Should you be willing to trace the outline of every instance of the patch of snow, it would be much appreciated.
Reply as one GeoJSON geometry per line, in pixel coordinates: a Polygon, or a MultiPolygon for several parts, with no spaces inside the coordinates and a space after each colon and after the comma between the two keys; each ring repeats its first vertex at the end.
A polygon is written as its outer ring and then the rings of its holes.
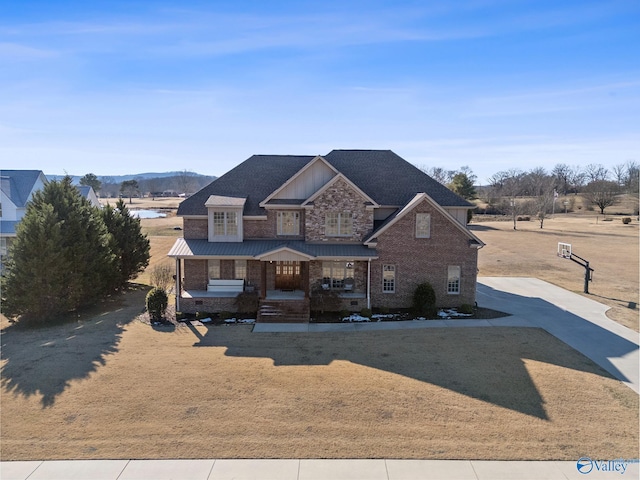
{"type": "Polygon", "coordinates": [[[455,309],[450,309],[446,310],[442,310],[438,311],[438,316],[445,319],[459,317],[469,317],[473,315],[471,314],[466,314],[457,312],[455,309]]]}
{"type": "Polygon", "coordinates": [[[343,318],[342,321],[345,322],[368,322],[371,320],[367,317],[364,317],[357,314],[353,314],[351,315],[343,318]]]}
{"type": "Polygon", "coordinates": [[[394,318],[395,316],[395,314],[373,314],[371,318],[381,319],[384,318],[394,318]]]}
{"type": "Polygon", "coordinates": [[[203,319],[201,319],[200,322],[204,323],[208,323],[212,321],[213,320],[209,317],[203,319]]]}
{"type": "Polygon", "coordinates": [[[253,324],[257,321],[254,319],[242,319],[237,322],[244,324],[253,324]]]}
{"type": "Polygon", "coordinates": [[[226,319],[223,321],[227,324],[236,323],[236,318],[232,318],[228,319],[226,319]]]}
{"type": "Polygon", "coordinates": [[[426,321],[426,318],[424,317],[418,317],[413,320],[417,321],[426,321]]]}

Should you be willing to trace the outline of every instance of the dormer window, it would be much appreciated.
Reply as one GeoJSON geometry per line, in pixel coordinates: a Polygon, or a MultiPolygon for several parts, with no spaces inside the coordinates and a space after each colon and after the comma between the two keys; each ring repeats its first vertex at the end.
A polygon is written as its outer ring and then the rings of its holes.
{"type": "Polygon", "coordinates": [[[279,211],[277,218],[277,227],[278,235],[285,236],[295,236],[300,235],[300,213],[295,211],[279,211]]]}
{"type": "Polygon", "coordinates": [[[208,221],[209,225],[208,232],[208,238],[210,242],[240,242],[243,240],[242,225],[242,215],[246,199],[244,198],[217,196],[211,195],[205,204],[208,209],[208,221]]]}
{"type": "Polygon", "coordinates": [[[220,212],[213,212],[213,236],[236,236],[238,232],[238,216],[237,212],[231,211],[224,211],[220,212]]]}

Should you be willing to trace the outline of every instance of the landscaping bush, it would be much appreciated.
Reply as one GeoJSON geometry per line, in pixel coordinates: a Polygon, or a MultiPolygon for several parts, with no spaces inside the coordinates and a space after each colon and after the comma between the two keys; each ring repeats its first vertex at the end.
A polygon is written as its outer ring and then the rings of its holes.
{"type": "Polygon", "coordinates": [[[156,287],[149,291],[146,297],[146,307],[152,321],[161,321],[164,315],[168,305],[168,296],[164,290],[156,287]]]}
{"type": "Polygon", "coordinates": [[[258,293],[254,291],[250,292],[246,291],[241,293],[236,297],[236,301],[237,309],[238,313],[254,314],[258,311],[259,303],[259,297],[258,293]]]}
{"type": "Polygon", "coordinates": [[[429,283],[425,282],[418,285],[413,295],[413,308],[417,314],[429,317],[434,317],[437,315],[436,302],[436,297],[434,289],[429,283]]]}
{"type": "Polygon", "coordinates": [[[317,312],[324,313],[325,311],[330,312],[335,312],[339,311],[341,304],[341,300],[337,291],[327,290],[323,289],[321,285],[319,284],[312,289],[310,301],[310,307],[312,311],[317,312]]]}
{"type": "Polygon", "coordinates": [[[625,224],[625,225],[630,223],[631,222],[631,218],[629,217],[625,217],[623,218],[622,219],[622,223],[625,224]]]}
{"type": "Polygon", "coordinates": [[[196,311],[195,318],[197,320],[201,320],[207,318],[213,318],[215,314],[214,314],[210,312],[202,312],[198,311],[197,313],[196,311]]]}
{"type": "Polygon", "coordinates": [[[372,313],[371,309],[367,308],[364,308],[360,311],[360,315],[363,317],[371,318],[372,314],[372,313]]]}
{"type": "Polygon", "coordinates": [[[186,317],[187,319],[187,314],[183,312],[177,311],[176,310],[175,315],[177,321],[184,320],[186,317]]]}
{"type": "Polygon", "coordinates": [[[221,311],[219,314],[219,318],[222,320],[226,320],[231,318],[234,316],[233,313],[226,311],[221,311]]]}
{"type": "Polygon", "coordinates": [[[473,314],[474,309],[473,305],[467,304],[463,304],[458,308],[458,312],[464,314],[473,314]]]}

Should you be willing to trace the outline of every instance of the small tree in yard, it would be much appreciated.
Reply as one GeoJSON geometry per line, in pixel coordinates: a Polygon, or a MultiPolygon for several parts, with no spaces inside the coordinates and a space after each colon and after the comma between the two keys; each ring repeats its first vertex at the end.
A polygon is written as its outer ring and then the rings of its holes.
{"type": "Polygon", "coordinates": [[[417,286],[413,296],[413,307],[417,314],[423,315],[427,317],[435,317],[437,313],[435,292],[433,288],[429,283],[425,282],[420,284],[417,286]]]}
{"type": "Polygon", "coordinates": [[[160,322],[165,314],[168,304],[168,297],[166,292],[160,288],[153,288],[148,293],[146,297],[146,307],[152,321],[160,322]]]}
{"type": "Polygon", "coordinates": [[[116,209],[107,204],[101,211],[102,218],[108,230],[112,236],[110,246],[116,257],[116,268],[115,288],[123,288],[127,282],[133,279],[148,266],[150,257],[150,243],[146,235],[142,234],[140,219],[131,216],[123,200],[119,199],[116,204],[116,209]]]}
{"type": "Polygon", "coordinates": [[[595,205],[600,209],[600,213],[604,215],[604,209],[609,206],[615,205],[618,201],[617,196],[619,192],[619,187],[616,182],[604,180],[598,180],[590,183],[584,188],[584,196],[590,203],[595,205]]]}
{"type": "Polygon", "coordinates": [[[167,265],[155,265],[151,271],[150,278],[150,282],[152,286],[168,291],[171,286],[173,282],[173,275],[171,267],[167,265]]]}

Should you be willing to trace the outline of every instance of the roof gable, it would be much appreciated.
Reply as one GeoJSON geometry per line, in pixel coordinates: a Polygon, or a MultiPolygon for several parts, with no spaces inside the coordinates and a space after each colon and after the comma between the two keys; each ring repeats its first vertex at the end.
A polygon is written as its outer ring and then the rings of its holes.
{"type": "Polygon", "coordinates": [[[418,205],[423,201],[427,201],[459,230],[468,237],[475,242],[481,247],[485,245],[482,241],[469,230],[462,225],[448,212],[440,205],[431,198],[427,193],[422,192],[417,194],[395,214],[375,231],[365,240],[364,244],[374,244],[377,237],[386,231],[392,226],[409,213],[418,205]]]}
{"type": "Polygon", "coordinates": [[[33,191],[42,187],[47,180],[41,170],[0,170],[0,188],[7,198],[18,208],[24,207],[29,200],[33,191]]]}
{"type": "Polygon", "coordinates": [[[306,199],[324,186],[334,178],[339,172],[332,166],[321,156],[315,156],[310,162],[297,172],[276,190],[264,199],[259,205],[264,206],[271,200],[306,199]]]}
{"type": "Polygon", "coordinates": [[[370,203],[374,206],[378,206],[376,202],[372,199],[356,185],[341,173],[339,173],[306,200],[302,205],[304,206],[309,204],[321,195],[333,185],[337,182],[341,180],[348,184],[351,188],[365,200],[370,203]]]}

